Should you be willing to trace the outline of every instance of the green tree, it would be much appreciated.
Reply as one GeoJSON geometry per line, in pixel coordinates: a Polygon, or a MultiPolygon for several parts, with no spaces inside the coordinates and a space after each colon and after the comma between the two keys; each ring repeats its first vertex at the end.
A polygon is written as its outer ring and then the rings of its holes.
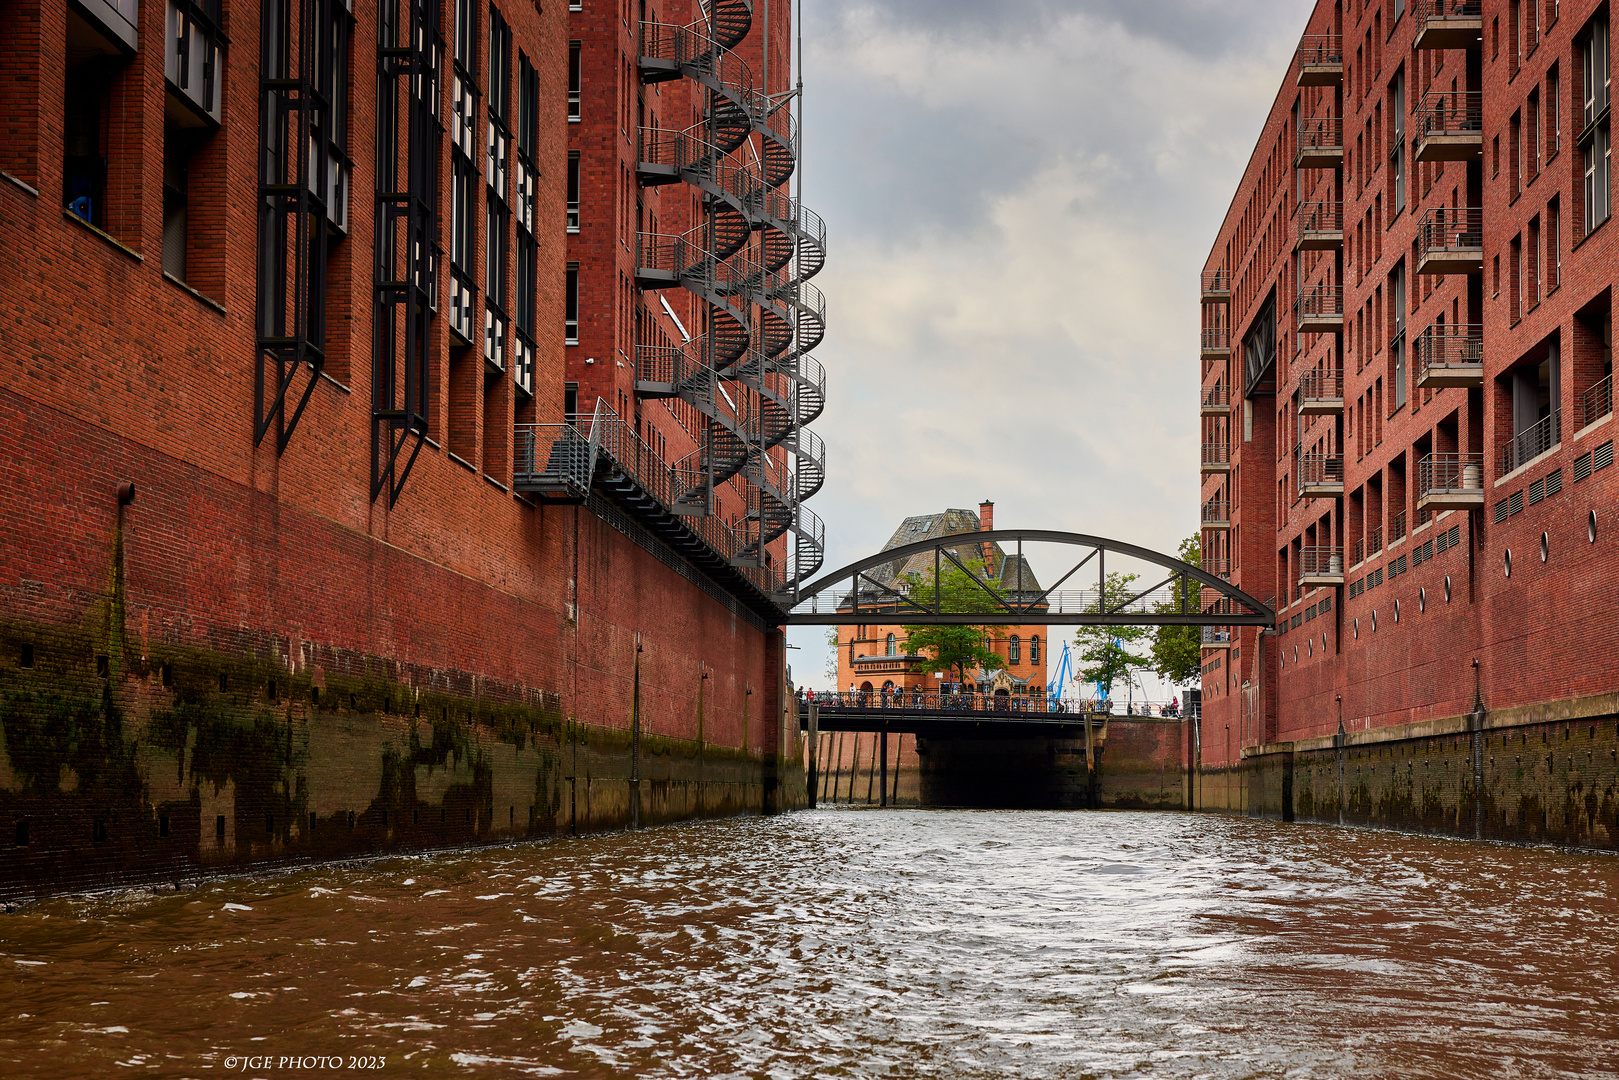
{"type": "MultiPolygon", "coordinates": [[[[1173,684],[1186,685],[1196,680],[1201,674],[1201,635],[1199,626],[1166,625],[1157,627],[1151,649],[1153,668],[1160,677],[1173,684]]],[[[1159,613],[1178,612],[1183,607],[1189,611],[1199,610],[1201,603],[1201,584],[1190,577],[1181,579],[1179,594],[1157,606],[1159,613]]],[[[1195,567],[1201,566],[1200,535],[1195,533],[1180,545],[1179,554],[1183,561],[1195,567]]]]}
{"type": "Polygon", "coordinates": [[[839,664],[839,650],[840,644],[838,627],[834,626],[829,628],[825,640],[829,650],[826,660],[825,676],[834,691],[838,689],[837,683],[839,664]]]}
{"type": "MultiPolygon", "coordinates": [[[[1006,623],[972,625],[904,625],[908,650],[924,658],[913,665],[912,672],[953,671],[957,682],[967,682],[967,671],[980,668],[988,670],[1004,667],[1005,659],[987,646],[988,631],[1005,629],[1006,623]]],[[[953,565],[946,565],[939,575],[937,593],[940,611],[947,613],[996,613],[1004,610],[993,595],[977,579],[953,565]]],[[[932,571],[911,577],[906,588],[906,596],[931,606],[935,599],[935,579],[932,571]]]]}
{"type": "MultiPolygon", "coordinates": [[[[1151,631],[1145,626],[1082,626],[1077,630],[1076,641],[1079,651],[1079,678],[1084,681],[1097,683],[1104,694],[1110,695],[1113,684],[1128,678],[1131,671],[1151,667],[1152,659],[1136,650],[1151,631]]],[[[1139,575],[1114,572],[1107,576],[1099,602],[1086,609],[1093,612],[1118,607],[1134,595],[1133,584],[1139,575]]]]}

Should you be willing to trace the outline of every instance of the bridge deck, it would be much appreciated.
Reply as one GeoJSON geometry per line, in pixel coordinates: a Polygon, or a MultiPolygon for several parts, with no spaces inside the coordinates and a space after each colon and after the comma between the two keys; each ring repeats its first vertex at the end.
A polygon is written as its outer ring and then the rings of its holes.
{"type": "MultiPolygon", "coordinates": [[[[911,734],[927,738],[1063,738],[1084,739],[1087,722],[1095,733],[1100,734],[1114,714],[1100,713],[1068,713],[929,710],[891,707],[835,707],[819,709],[817,725],[820,732],[886,732],[911,734]]],[[[800,730],[808,730],[808,708],[799,707],[800,730]]]]}

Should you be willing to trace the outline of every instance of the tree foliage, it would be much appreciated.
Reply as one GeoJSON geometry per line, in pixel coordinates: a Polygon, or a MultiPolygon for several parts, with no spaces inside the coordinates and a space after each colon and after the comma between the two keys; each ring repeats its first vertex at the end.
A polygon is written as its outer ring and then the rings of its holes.
{"type": "Polygon", "coordinates": [[[840,656],[840,641],[838,627],[829,627],[825,640],[830,651],[827,656],[824,674],[830,686],[836,691],[840,656]]]}
{"type": "MultiPolygon", "coordinates": [[[[1097,683],[1103,695],[1109,695],[1114,682],[1127,680],[1132,671],[1153,666],[1151,657],[1139,651],[1140,644],[1149,634],[1150,628],[1142,626],[1081,626],[1076,633],[1076,641],[1079,651],[1078,677],[1083,681],[1097,683]]],[[[1134,595],[1133,584],[1139,575],[1115,572],[1107,575],[1099,602],[1086,609],[1095,612],[1118,607],[1134,595]]]]}
{"type": "MultiPolygon", "coordinates": [[[[1153,668],[1160,677],[1173,684],[1184,685],[1194,682],[1201,676],[1202,653],[1200,628],[1195,626],[1165,625],[1157,627],[1151,649],[1153,668]]],[[[1181,593],[1157,606],[1160,613],[1180,611],[1182,599],[1186,610],[1197,611],[1201,604],[1201,586],[1194,578],[1182,578],[1179,588],[1181,593]]],[[[1180,544],[1179,553],[1181,560],[1193,566],[1201,566],[1200,534],[1194,534],[1180,544]]]]}
{"type": "MultiPolygon", "coordinates": [[[[914,654],[927,657],[913,664],[912,672],[953,671],[957,682],[967,682],[967,671],[975,669],[991,670],[1004,666],[1005,659],[986,645],[988,631],[1004,629],[1007,623],[987,623],[976,625],[904,625],[908,649],[914,654]]],[[[995,613],[1005,610],[982,582],[953,564],[942,567],[937,584],[939,611],[946,613],[995,613]]],[[[905,588],[906,596],[931,606],[935,599],[935,576],[931,570],[922,575],[912,575],[905,588]]]]}

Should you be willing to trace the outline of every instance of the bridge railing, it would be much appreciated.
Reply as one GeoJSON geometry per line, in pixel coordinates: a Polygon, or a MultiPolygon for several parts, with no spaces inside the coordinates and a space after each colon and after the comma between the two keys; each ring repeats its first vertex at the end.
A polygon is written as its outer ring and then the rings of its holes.
{"type": "Polygon", "coordinates": [[[799,705],[815,703],[823,713],[885,711],[912,713],[1015,715],[1093,714],[1179,717],[1179,709],[1171,702],[1146,700],[1130,702],[1094,698],[1082,699],[1048,699],[1043,691],[1027,696],[998,696],[974,690],[947,690],[916,688],[900,688],[893,690],[875,689],[839,692],[808,691],[798,696],[799,705]]]}

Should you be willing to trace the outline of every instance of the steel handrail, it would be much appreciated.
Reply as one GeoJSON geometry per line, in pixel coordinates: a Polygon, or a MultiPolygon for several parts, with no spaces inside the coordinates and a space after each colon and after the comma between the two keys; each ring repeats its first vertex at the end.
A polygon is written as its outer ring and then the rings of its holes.
{"type": "Polygon", "coordinates": [[[1343,400],[1344,377],[1342,371],[1326,370],[1313,370],[1300,376],[1300,397],[1305,400],[1343,400]]]}
{"type": "Polygon", "coordinates": [[[1207,442],[1202,444],[1202,464],[1225,464],[1230,462],[1230,443],[1223,441],[1207,442]]]}
{"type": "Polygon", "coordinates": [[[1560,410],[1553,408],[1548,415],[1511,438],[1503,448],[1501,464],[1502,475],[1510,472],[1551,449],[1561,441],[1560,410]]]}
{"type": "Polygon", "coordinates": [[[1206,327],[1201,330],[1201,348],[1206,351],[1225,350],[1230,348],[1230,333],[1228,327],[1206,327]]]}
{"type": "Polygon", "coordinates": [[[1304,35],[1300,40],[1296,53],[1300,66],[1313,66],[1343,64],[1343,53],[1340,35],[1304,35]]]}
{"type": "Polygon", "coordinates": [[[1440,371],[1453,368],[1476,367],[1483,364],[1483,324],[1435,323],[1424,329],[1413,342],[1413,359],[1419,378],[1429,370],[1440,371]]]}
{"type": "Polygon", "coordinates": [[[1201,406],[1207,408],[1229,408],[1231,400],[1230,388],[1223,383],[1204,389],[1201,400],[1201,406]]]}
{"type": "Polygon", "coordinates": [[[1484,241],[1484,215],[1481,207],[1449,207],[1439,206],[1428,209],[1419,221],[1417,239],[1419,256],[1437,252],[1482,252],[1484,241]]]}
{"type": "Polygon", "coordinates": [[[1422,135],[1457,134],[1481,134],[1483,125],[1483,94],[1477,91],[1433,91],[1423,95],[1419,107],[1419,130],[1422,135]]]}
{"type": "Polygon", "coordinates": [[[1342,548],[1335,545],[1313,545],[1300,547],[1299,576],[1341,574],[1343,570],[1342,548]]]}
{"type": "Polygon", "coordinates": [[[1613,411],[1613,377],[1611,373],[1581,393],[1579,404],[1579,427],[1583,428],[1613,411]]]}
{"type": "Polygon", "coordinates": [[[1342,454],[1308,453],[1299,456],[1298,481],[1300,485],[1342,483],[1344,476],[1344,460],[1342,454]]]}
{"type": "Polygon", "coordinates": [[[1296,204],[1294,216],[1299,232],[1343,232],[1343,203],[1339,201],[1307,201],[1296,204]]]}
{"type": "Polygon", "coordinates": [[[1388,543],[1392,544],[1406,537],[1406,511],[1403,509],[1390,515],[1387,532],[1388,543]]]}
{"type": "Polygon", "coordinates": [[[1431,494],[1464,493],[1483,494],[1483,454],[1479,453],[1426,454],[1418,463],[1418,497],[1431,494]]]}
{"type": "Polygon", "coordinates": [[[1203,503],[1201,509],[1201,521],[1206,524],[1216,522],[1230,522],[1230,505],[1228,500],[1210,500],[1203,503]]]}

